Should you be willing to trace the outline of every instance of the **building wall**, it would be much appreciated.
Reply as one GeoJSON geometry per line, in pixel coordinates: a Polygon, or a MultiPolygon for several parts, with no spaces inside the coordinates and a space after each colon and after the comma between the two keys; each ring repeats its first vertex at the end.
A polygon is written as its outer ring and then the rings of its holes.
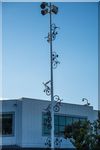
{"type": "Polygon", "coordinates": [[[22,115],[23,113],[22,118],[22,146],[25,147],[30,146],[34,146],[32,145],[36,146],[36,147],[41,145],[41,147],[43,142],[41,141],[44,141],[42,135],[41,137],[42,133],[42,111],[46,104],[45,103],[40,101],[36,101],[28,100],[29,101],[23,100],[22,111],[22,115]]]}
{"type": "Polygon", "coordinates": [[[72,104],[63,103],[61,109],[60,113],[63,114],[75,116],[77,116],[82,117],[80,116],[84,117],[88,117],[86,118],[92,122],[95,120],[96,120],[97,116],[97,112],[96,110],[94,115],[94,111],[92,106],[79,105],[73,104],[72,104]]]}
{"type": "MultiPolygon", "coordinates": [[[[2,140],[3,145],[18,145],[22,147],[45,147],[45,144],[44,144],[47,137],[42,135],[42,114],[45,108],[47,108],[48,104],[50,103],[49,101],[39,100],[30,99],[26,98],[22,98],[21,100],[17,100],[5,101],[3,103],[2,111],[5,112],[14,112],[15,114],[15,125],[14,130],[15,128],[15,132],[14,136],[10,137],[3,137],[2,140]]],[[[61,110],[60,108],[59,114],[83,117],[87,117],[91,122],[97,118],[97,111],[93,111],[93,107],[80,105],[76,105],[72,104],[62,103],[61,110]]],[[[67,141],[63,138],[62,137],[63,141],[61,146],[67,148],[65,147],[69,148],[73,146],[72,145],[67,139],[67,141]]]]}
{"type": "Polygon", "coordinates": [[[21,145],[21,134],[20,136],[21,130],[21,125],[22,127],[21,118],[22,114],[21,113],[21,101],[13,100],[8,100],[10,101],[5,100],[4,102],[3,100],[2,107],[2,113],[13,113],[14,115],[14,122],[13,126],[14,134],[10,136],[3,136],[2,139],[2,145],[17,145],[15,144],[21,145]]]}
{"type": "MultiPolygon", "coordinates": [[[[22,114],[22,147],[45,147],[45,141],[47,137],[42,135],[42,114],[45,108],[47,108],[47,107],[50,102],[38,100],[34,101],[30,100],[25,101],[27,100],[23,99],[22,112],[23,116],[22,114]]],[[[68,141],[66,142],[65,138],[64,140],[63,138],[62,147],[72,147],[72,144],[68,141]]]]}
{"type": "Polygon", "coordinates": [[[16,145],[17,145],[21,146],[22,144],[22,133],[21,135],[22,131],[22,101],[17,101],[16,110],[17,112],[15,117],[17,118],[16,121],[16,145]]]}

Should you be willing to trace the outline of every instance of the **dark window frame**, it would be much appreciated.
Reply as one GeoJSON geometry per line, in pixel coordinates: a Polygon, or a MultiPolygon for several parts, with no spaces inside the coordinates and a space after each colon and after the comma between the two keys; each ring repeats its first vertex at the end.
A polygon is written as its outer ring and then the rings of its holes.
{"type": "MultiPolygon", "coordinates": [[[[73,121],[75,118],[79,120],[80,122],[81,119],[86,120],[87,120],[87,116],[81,116],[75,115],[71,115],[59,114],[55,113],[55,115],[53,115],[58,117],[58,124],[55,123],[54,126],[58,127],[58,133],[57,135],[55,132],[55,136],[62,136],[63,138],[64,134],[63,132],[62,135],[59,131],[60,131],[60,127],[64,127],[64,125],[60,125],[59,122],[59,118],[61,117],[65,117],[65,126],[67,126],[66,121],[67,123],[67,117],[72,118],[72,123],[73,125],[73,121]]],[[[47,114],[44,112],[42,112],[42,136],[47,136],[51,134],[47,133],[44,133],[45,124],[44,126],[43,122],[43,115],[47,114]]],[[[49,132],[50,132],[50,131],[49,130],[49,132]]]]}
{"type": "MultiPolygon", "coordinates": [[[[11,137],[15,135],[15,112],[3,112],[0,114],[1,120],[2,120],[4,114],[5,115],[11,115],[12,117],[12,133],[10,134],[3,134],[3,131],[0,135],[0,136],[5,137],[11,137]]],[[[2,124],[2,128],[3,130],[3,126],[2,124]]],[[[2,121],[1,121],[1,122],[2,122],[2,121]]]]}

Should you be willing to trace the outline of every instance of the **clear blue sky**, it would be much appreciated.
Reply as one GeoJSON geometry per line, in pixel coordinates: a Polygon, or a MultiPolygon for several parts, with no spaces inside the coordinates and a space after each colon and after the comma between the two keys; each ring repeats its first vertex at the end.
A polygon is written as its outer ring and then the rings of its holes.
{"type": "MultiPolygon", "coordinates": [[[[50,80],[49,45],[44,38],[47,35],[49,27],[49,15],[42,16],[40,12],[41,11],[39,2],[35,3],[3,3],[3,40],[3,97],[8,98],[16,98],[27,97],[41,99],[50,99],[50,97],[46,96],[44,92],[43,93],[44,87],[42,83],[43,82],[50,80]]],[[[85,104],[80,100],[84,97],[88,99],[92,106],[97,110],[98,104],[98,3],[69,3],[55,3],[59,8],[59,12],[57,15],[53,15],[53,21],[56,25],[60,27],[59,33],[56,39],[53,43],[53,50],[58,52],[60,64],[56,70],[54,70],[54,94],[58,95],[62,98],[64,102],[80,104],[85,104]]]]}

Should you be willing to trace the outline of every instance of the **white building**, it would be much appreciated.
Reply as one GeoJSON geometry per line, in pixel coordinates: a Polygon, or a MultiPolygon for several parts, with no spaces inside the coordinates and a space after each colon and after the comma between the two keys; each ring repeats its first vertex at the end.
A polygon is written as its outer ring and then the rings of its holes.
{"type": "MultiPolygon", "coordinates": [[[[47,101],[35,99],[25,98],[20,98],[22,99],[5,100],[1,101],[2,105],[2,109],[0,111],[2,114],[2,120],[3,124],[2,131],[0,133],[4,134],[0,137],[1,139],[1,144],[4,146],[14,146],[16,145],[25,148],[35,148],[46,148],[47,146],[46,144],[45,146],[46,138],[50,136],[49,134],[50,130],[47,127],[44,122],[46,117],[44,108],[45,110],[50,103],[50,101],[47,101]]],[[[59,112],[55,114],[55,140],[59,135],[62,140],[60,144],[61,148],[71,148],[73,147],[71,143],[63,137],[63,133],[65,126],[66,125],[71,123],[77,120],[88,119],[92,122],[97,119],[97,111],[92,109],[94,108],[91,106],[78,105],[74,104],[62,103],[62,105],[59,112]]],[[[0,115],[0,119],[1,121],[1,117],[0,115]]],[[[55,147],[57,146],[56,144],[55,147]]]]}

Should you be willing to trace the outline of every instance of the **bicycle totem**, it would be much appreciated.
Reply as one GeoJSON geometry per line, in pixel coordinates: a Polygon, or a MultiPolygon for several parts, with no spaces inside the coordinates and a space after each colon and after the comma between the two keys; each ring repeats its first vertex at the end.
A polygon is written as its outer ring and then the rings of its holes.
{"type": "Polygon", "coordinates": [[[50,4],[52,3],[42,2],[40,6],[42,10],[41,9],[41,14],[44,15],[49,14],[50,16],[50,30],[48,34],[45,38],[47,39],[47,41],[50,45],[50,68],[51,70],[50,75],[51,79],[48,81],[44,83],[43,84],[45,88],[44,91],[45,92],[47,96],[51,96],[51,101],[49,105],[44,110],[47,117],[46,116],[45,123],[46,127],[50,130],[51,130],[51,136],[47,137],[46,141],[45,142],[45,146],[48,148],[52,148],[52,150],[56,147],[60,147],[61,143],[62,140],[59,137],[55,138],[54,137],[54,114],[55,112],[59,112],[60,110],[61,105],[61,101],[62,101],[58,95],[54,95],[53,92],[53,69],[56,69],[59,63],[60,64],[59,60],[58,62],[58,57],[59,57],[57,53],[54,51],[53,50],[52,44],[54,40],[55,40],[58,33],[59,26],[58,28],[55,24],[56,23],[52,23],[52,14],[57,14],[58,12],[58,7],[55,7],[57,6],[50,4]]]}

